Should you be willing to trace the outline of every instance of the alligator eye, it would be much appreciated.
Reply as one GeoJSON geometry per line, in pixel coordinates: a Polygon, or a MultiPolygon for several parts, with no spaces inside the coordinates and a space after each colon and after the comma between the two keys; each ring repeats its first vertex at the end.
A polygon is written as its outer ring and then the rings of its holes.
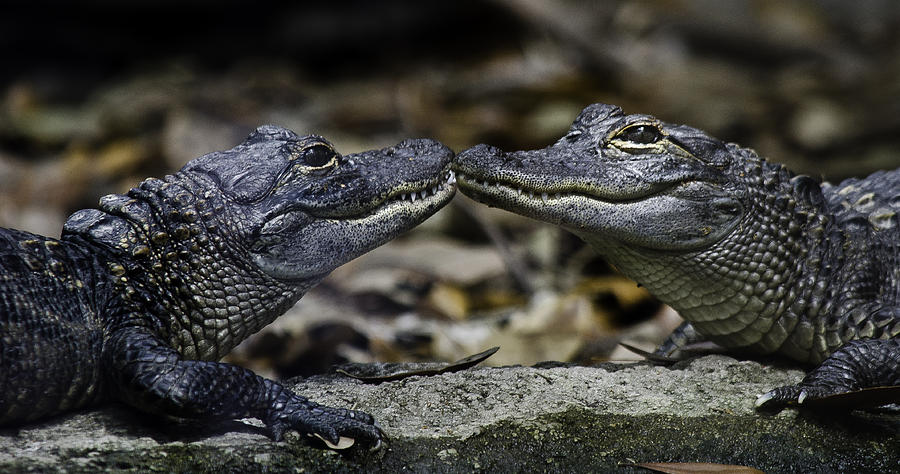
{"type": "Polygon", "coordinates": [[[305,164],[311,167],[322,167],[328,164],[336,157],[336,153],[329,147],[322,145],[316,145],[305,149],[302,152],[301,158],[305,164]]]}
{"type": "Polygon", "coordinates": [[[638,124],[636,125],[628,126],[616,134],[616,138],[639,144],[650,144],[655,143],[662,139],[663,135],[659,128],[653,125],[647,124],[638,124]]]}

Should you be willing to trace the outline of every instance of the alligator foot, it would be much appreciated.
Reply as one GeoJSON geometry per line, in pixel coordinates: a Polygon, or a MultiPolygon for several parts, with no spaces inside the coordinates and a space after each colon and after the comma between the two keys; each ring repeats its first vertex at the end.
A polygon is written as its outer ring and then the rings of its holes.
{"type": "Polygon", "coordinates": [[[846,344],[805,377],[799,384],[780,387],[760,396],[755,403],[760,411],[777,412],[788,406],[798,406],[825,407],[844,406],[850,408],[860,408],[900,402],[896,397],[897,391],[881,391],[874,395],[838,398],[835,396],[856,393],[877,387],[888,387],[900,385],[900,338],[891,339],[872,339],[852,341],[846,344]]]}
{"type": "Polygon", "coordinates": [[[364,412],[320,405],[293,394],[288,401],[274,404],[271,415],[264,419],[276,441],[282,440],[285,431],[291,429],[310,436],[315,436],[321,439],[332,449],[341,449],[350,447],[356,442],[379,449],[385,435],[372,416],[364,412]]]}

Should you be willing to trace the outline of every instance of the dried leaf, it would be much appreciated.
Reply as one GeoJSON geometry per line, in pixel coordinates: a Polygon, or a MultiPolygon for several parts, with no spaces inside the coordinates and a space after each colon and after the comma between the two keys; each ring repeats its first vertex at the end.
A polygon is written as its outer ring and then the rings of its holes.
{"type": "Polygon", "coordinates": [[[799,406],[817,409],[826,408],[860,409],[865,408],[872,408],[884,405],[900,403],[900,386],[882,386],[880,387],[872,387],[845,393],[838,394],[816,399],[809,399],[799,406]]]}
{"type": "Polygon", "coordinates": [[[763,471],[750,467],[745,466],[731,465],[712,463],[629,463],[623,465],[635,467],[641,467],[650,470],[670,474],[712,473],[733,474],[763,474],[763,471]]]}
{"type": "Polygon", "coordinates": [[[336,372],[368,383],[377,383],[398,380],[412,376],[429,376],[460,371],[474,366],[488,358],[499,350],[498,346],[464,358],[452,363],[426,364],[424,368],[409,370],[409,364],[367,364],[366,375],[359,371],[353,373],[340,367],[336,372]]]}
{"type": "Polygon", "coordinates": [[[313,436],[319,439],[329,448],[333,450],[342,450],[347,449],[351,447],[355,444],[355,439],[341,436],[337,444],[332,443],[317,433],[314,433],[313,436]]]}
{"type": "Polygon", "coordinates": [[[619,341],[619,345],[632,352],[643,357],[652,362],[667,365],[696,357],[707,355],[724,353],[721,347],[704,341],[692,344],[679,348],[679,357],[665,356],[645,351],[641,349],[624,342],[619,341]]]}
{"type": "Polygon", "coordinates": [[[624,342],[619,341],[619,345],[638,355],[639,355],[650,361],[659,363],[664,364],[672,364],[678,362],[680,359],[673,358],[665,356],[659,355],[649,352],[643,350],[624,342]]]}

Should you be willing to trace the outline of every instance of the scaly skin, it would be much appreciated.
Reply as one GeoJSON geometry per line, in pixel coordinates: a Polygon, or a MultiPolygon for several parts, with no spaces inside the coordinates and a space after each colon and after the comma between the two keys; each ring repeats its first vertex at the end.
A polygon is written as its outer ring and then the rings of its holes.
{"type": "Polygon", "coordinates": [[[820,365],[797,386],[777,389],[759,398],[758,405],[775,410],[789,404],[872,386],[900,384],[900,219],[900,170],[882,172],[833,186],[795,175],[779,165],[762,160],[751,150],[722,142],[694,128],[665,123],[646,115],[625,115],[619,107],[597,104],[586,107],[563,138],[545,149],[507,153],[482,144],[458,154],[455,166],[460,190],[478,201],[564,227],[584,239],[619,269],[679,312],[687,321],[657,352],[669,356],[689,341],[710,340],[726,348],[746,353],[783,355],[804,363],[820,365]]]}
{"type": "Polygon", "coordinates": [[[289,429],[320,436],[336,444],[341,436],[376,445],[383,435],[368,413],[321,406],[241,367],[216,362],[240,342],[281,315],[334,268],[378,246],[421,222],[449,201],[455,192],[449,167],[452,151],[432,140],[409,140],[389,148],[342,157],[320,136],[300,136],[279,127],[264,126],[232,150],[205,155],[189,162],[180,172],[162,179],[148,179],[126,194],[102,197],[99,209],[80,210],[67,219],[61,240],[0,228],[0,425],[16,425],[109,400],[120,400],[147,412],[206,420],[254,417],[264,421],[277,441],[289,429]]]}

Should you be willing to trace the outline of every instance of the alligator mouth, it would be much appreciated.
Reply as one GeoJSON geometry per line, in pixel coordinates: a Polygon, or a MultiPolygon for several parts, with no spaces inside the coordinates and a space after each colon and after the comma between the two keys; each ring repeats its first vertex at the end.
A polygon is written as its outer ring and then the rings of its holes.
{"type": "Polygon", "coordinates": [[[502,181],[493,181],[457,171],[456,176],[460,188],[488,194],[501,194],[507,197],[512,197],[523,202],[528,201],[535,203],[552,204],[567,198],[580,198],[593,200],[611,204],[621,204],[639,201],[665,193],[685,183],[680,181],[660,184],[647,189],[631,193],[603,194],[587,189],[586,186],[571,185],[562,189],[542,190],[502,181]]]}
{"type": "Polygon", "coordinates": [[[445,195],[445,191],[455,191],[455,186],[457,182],[456,173],[448,168],[441,174],[441,178],[417,185],[407,185],[401,186],[392,191],[384,200],[374,206],[377,208],[383,207],[394,203],[401,202],[415,203],[417,200],[421,202],[437,196],[445,195]]]}
{"type": "Polygon", "coordinates": [[[330,216],[343,219],[364,219],[378,214],[404,210],[408,212],[425,211],[432,209],[434,204],[447,201],[455,195],[457,181],[455,172],[447,166],[441,174],[439,178],[417,183],[404,183],[390,192],[382,199],[373,203],[364,211],[354,215],[338,216],[330,216]]]}

